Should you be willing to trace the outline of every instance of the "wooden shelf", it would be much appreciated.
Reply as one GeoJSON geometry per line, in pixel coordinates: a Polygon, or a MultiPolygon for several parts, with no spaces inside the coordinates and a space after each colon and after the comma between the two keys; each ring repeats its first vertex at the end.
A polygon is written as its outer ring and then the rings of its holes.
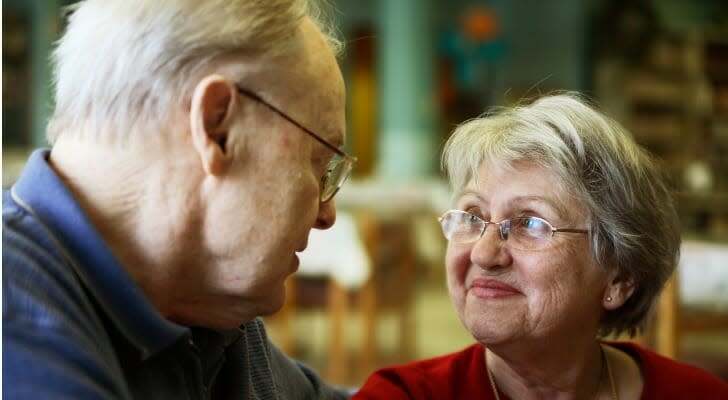
{"type": "Polygon", "coordinates": [[[690,193],[678,192],[675,197],[676,205],[680,212],[708,212],[728,216],[728,192],[707,193],[703,195],[690,193]]]}

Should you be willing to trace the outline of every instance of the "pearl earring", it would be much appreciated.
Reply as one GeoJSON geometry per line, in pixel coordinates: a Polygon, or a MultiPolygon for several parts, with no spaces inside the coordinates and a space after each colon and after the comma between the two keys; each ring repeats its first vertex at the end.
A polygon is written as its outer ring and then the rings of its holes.
{"type": "Polygon", "coordinates": [[[612,301],[612,297],[611,296],[607,296],[606,300],[607,302],[611,302],[612,301]]]}

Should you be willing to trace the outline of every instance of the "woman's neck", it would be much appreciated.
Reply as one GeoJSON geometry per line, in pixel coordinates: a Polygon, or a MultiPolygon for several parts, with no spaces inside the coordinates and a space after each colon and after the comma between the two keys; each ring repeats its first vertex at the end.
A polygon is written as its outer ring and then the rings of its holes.
{"type": "Polygon", "coordinates": [[[492,374],[495,384],[500,391],[513,399],[586,399],[603,398],[598,396],[603,392],[609,394],[609,384],[603,385],[606,376],[604,360],[598,341],[592,340],[581,344],[573,343],[563,347],[554,345],[545,347],[530,348],[521,344],[515,349],[507,349],[513,346],[491,346],[486,352],[486,363],[492,374]]]}

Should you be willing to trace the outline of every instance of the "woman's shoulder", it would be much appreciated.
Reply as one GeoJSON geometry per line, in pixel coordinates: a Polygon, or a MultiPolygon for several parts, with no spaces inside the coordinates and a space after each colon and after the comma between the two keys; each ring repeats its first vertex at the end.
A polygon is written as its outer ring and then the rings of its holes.
{"type": "Polygon", "coordinates": [[[432,358],[382,368],[371,375],[359,391],[354,395],[353,399],[433,399],[464,398],[459,395],[471,395],[478,394],[477,398],[486,398],[490,394],[486,372],[483,346],[479,344],[474,344],[460,351],[432,358]],[[480,392],[485,392],[481,397],[480,392]]]}
{"type": "Polygon", "coordinates": [[[728,383],[707,371],[697,367],[668,358],[631,342],[607,342],[606,344],[616,348],[630,355],[640,366],[644,384],[641,399],[664,398],[675,396],[688,396],[692,399],[713,398],[717,395],[728,396],[728,383]]]}

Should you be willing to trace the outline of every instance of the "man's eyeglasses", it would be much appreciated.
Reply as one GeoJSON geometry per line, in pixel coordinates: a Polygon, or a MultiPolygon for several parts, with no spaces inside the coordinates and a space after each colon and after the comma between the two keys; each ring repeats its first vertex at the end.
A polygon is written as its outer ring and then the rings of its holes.
{"type": "Polygon", "coordinates": [[[303,131],[335,153],[335,157],[331,160],[327,166],[325,175],[321,179],[322,190],[320,196],[320,202],[326,202],[332,199],[349,176],[356,162],[356,158],[345,153],[321,137],[292,118],[276,107],[269,103],[254,92],[236,85],[238,92],[258,102],[303,131]]]}
{"type": "Polygon", "coordinates": [[[461,210],[450,210],[443,214],[439,219],[445,237],[450,241],[457,243],[469,243],[474,242],[481,238],[488,225],[498,225],[501,239],[508,242],[514,249],[523,250],[540,250],[546,248],[550,239],[556,232],[577,233],[588,233],[588,230],[567,228],[555,228],[548,222],[541,218],[532,216],[524,217],[516,217],[497,222],[486,221],[475,215],[461,210]]]}

